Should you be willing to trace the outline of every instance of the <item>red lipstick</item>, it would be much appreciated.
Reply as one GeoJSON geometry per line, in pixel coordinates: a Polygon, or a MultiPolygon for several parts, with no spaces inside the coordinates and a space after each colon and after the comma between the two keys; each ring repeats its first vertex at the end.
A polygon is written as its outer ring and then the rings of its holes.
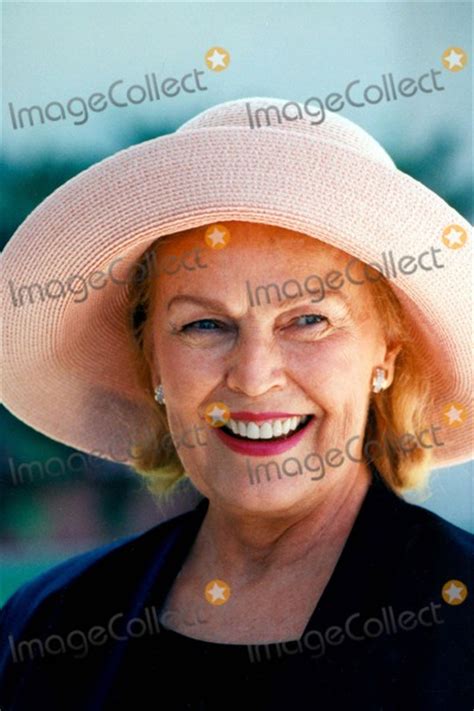
{"type": "MultiPolygon", "coordinates": [[[[259,456],[263,457],[280,454],[294,447],[302,439],[311,423],[315,420],[312,417],[302,428],[281,439],[272,441],[262,440],[239,439],[230,435],[221,428],[214,428],[213,430],[218,438],[230,449],[237,453],[249,456],[259,456]]],[[[265,416],[268,418],[268,412],[265,416]]]]}

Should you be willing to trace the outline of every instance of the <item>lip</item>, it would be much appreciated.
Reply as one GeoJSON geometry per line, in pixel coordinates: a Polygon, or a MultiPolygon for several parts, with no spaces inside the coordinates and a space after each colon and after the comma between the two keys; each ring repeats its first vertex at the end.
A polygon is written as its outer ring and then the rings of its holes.
{"type": "Polygon", "coordinates": [[[231,419],[235,419],[243,421],[263,421],[273,419],[288,418],[296,416],[300,417],[305,416],[297,413],[292,414],[283,412],[266,412],[254,413],[247,411],[238,411],[234,412],[231,412],[230,417],[231,419]]]}
{"type": "Polygon", "coordinates": [[[281,441],[273,442],[262,440],[251,441],[239,440],[229,435],[220,428],[213,428],[213,431],[226,446],[234,452],[251,456],[267,456],[279,454],[292,448],[298,444],[315,420],[313,416],[305,426],[294,434],[281,441]]]}

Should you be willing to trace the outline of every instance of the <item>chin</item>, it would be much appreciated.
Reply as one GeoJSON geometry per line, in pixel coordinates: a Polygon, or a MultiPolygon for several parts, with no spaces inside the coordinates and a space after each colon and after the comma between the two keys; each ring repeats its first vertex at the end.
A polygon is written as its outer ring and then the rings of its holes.
{"type": "Polygon", "coordinates": [[[231,486],[226,482],[222,487],[214,485],[208,487],[205,496],[225,507],[234,508],[252,513],[282,512],[314,499],[316,493],[315,488],[319,484],[309,479],[305,480],[301,478],[292,480],[287,478],[279,480],[260,482],[260,484],[250,484],[247,478],[243,484],[231,486]]]}

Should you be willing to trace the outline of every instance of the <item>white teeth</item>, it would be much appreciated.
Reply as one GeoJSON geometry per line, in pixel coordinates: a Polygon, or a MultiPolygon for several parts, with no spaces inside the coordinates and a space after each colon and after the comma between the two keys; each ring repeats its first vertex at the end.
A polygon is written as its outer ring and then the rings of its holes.
{"type": "Polygon", "coordinates": [[[271,424],[267,422],[260,426],[260,438],[267,439],[269,439],[273,437],[273,428],[271,424]]]}
{"type": "Polygon", "coordinates": [[[302,422],[306,423],[310,416],[295,416],[290,418],[276,419],[265,422],[259,425],[255,422],[246,422],[230,419],[227,425],[233,433],[253,440],[264,439],[270,439],[288,434],[290,431],[294,431],[302,422]]]}
{"type": "Polygon", "coordinates": [[[275,420],[272,427],[273,431],[273,436],[278,437],[282,435],[283,433],[282,424],[281,420],[275,420]]]}
{"type": "Polygon", "coordinates": [[[254,422],[250,422],[247,426],[247,428],[246,437],[252,439],[259,439],[259,427],[254,422]]]}

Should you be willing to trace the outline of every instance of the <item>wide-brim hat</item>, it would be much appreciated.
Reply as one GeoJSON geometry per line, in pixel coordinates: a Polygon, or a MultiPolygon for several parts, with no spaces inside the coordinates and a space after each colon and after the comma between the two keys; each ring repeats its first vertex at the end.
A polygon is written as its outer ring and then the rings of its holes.
{"type": "Polygon", "coordinates": [[[3,402],[13,414],[44,434],[81,450],[132,462],[130,442],[147,424],[147,411],[136,372],[127,332],[128,274],[141,254],[161,236],[195,227],[235,220],[275,225],[312,236],[349,253],[366,263],[386,264],[389,281],[405,309],[434,394],[429,424],[442,427],[443,446],[433,448],[434,466],[448,465],[471,458],[471,236],[469,223],[436,194],[398,169],[380,144],[356,124],[334,113],[316,126],[293,101],[290,113],[283,99],[251,98],[220,104],[196,116],[173,133],[125,149],[83,171],[56,190],[32,212],[14,234],[4,250],[3,402]],[[440,266],[394,275],[390,267],[406,255],[418,256],[433,248],[440,266]],[[96,280],[85,300],[79,300],[76,288],[66,287],[74,274],[96,280]],[[124,285],[91,274],[108,271],[113,262],[124,285]]]}

